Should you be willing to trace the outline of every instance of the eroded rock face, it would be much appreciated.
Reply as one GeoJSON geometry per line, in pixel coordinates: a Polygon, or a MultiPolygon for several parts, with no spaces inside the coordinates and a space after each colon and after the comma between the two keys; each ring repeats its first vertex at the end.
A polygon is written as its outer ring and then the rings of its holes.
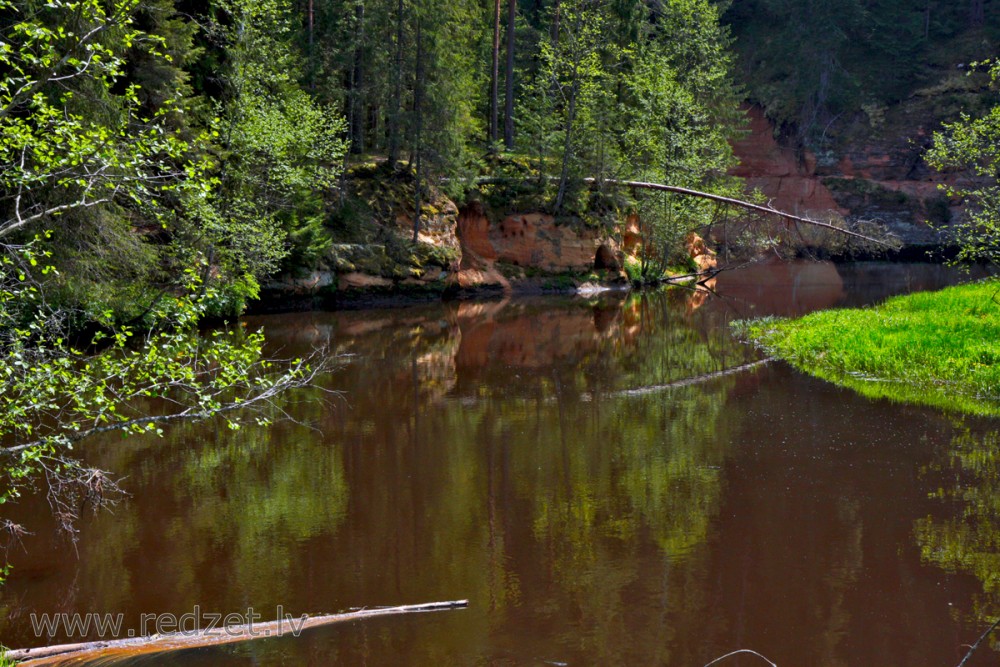
{"type": "Polygon", "coordinates": [[[693,260],[699,271],[704,271],[716,268],[718,263],[716,253],[708,247],[704,239],[694,232],[690,232],[685,239],[685,248],[688,254],[693,260]]]}
{"type": "MultiPolygon", "coordinates": [[[[459,213],[458,207],[448,198],[434,188],[430,188],[431,192],[430,201],[422,205],[421,225],[418,234],[418,241],[427,244],[459,251],[460,245],[456,232],[459,213]]],[[[408,236],[412,235],[414,212],[412,205],[395,209],[395,221],[397,228],[403,236],[408,236]]]]}
{"type": "Polygon", "coordinates": [[[481,202],[471,202],[460,211],[457,217],[457,235],[462,251],[460,269],[452,280],[462,288],[494,284],[510,290],[510,284],[496,268],[497,262],[552,273],[583,272],[598,268],[617,270],[621,267],[621,252],[616,243],[602,230],[579,225],[561,224],[552,216],[538,212],[510,215],[496,224],[492,224],[481,202]]]}
{"type": "Polygon", "coordinates": [[[898,130],[858,134],[838,149],[819,156],[804,148],[795,148],[775,139],[773,125],[758,107],[748,107],[749,134],[732,146],[741,163],[730,173],[745,179],[749,188],[759,188],[776,208],[801,215],[828,217],[831,213],[853,219],[877,220],[883,223],[908,246],[929,246],[943,243],[943,235],[926,223],[930,220],[936,225],[941,225],[962,212],[945,198],[939,186],[943,183],[956,182],[963,176],[938,174],[925,163],[923,155],[930,142],[931,130],[921,125],[926,119],[907,117],[896,125],[907,128],[905,134],[898,130]]]}
{"type": "Polygon", "coordinates": [[[393,281],[382,277],[356,272],[339,274],[338,286],[340,290],[352,289],[360,289],[378,287],[389,287],[393,285],[393,281]]]}
{"type": "Polygon", "coordinates": [[[490,239],[498,260],[524,267],[530,267],[552,272],[584,271],[594,267],[597,250],[605,239],[600,231],[577,225],[559,225],[552,216],[540,213],[528,213],[507,217],[491,230],[490,239]]]}
{"type": "Polygon", "coordinates": [[[793,214],[826,216],[832,211],[844,216],[850,212],[839,205],[831,192],[815,174],[816,160],[808,151],[799,158],[793,148],[780,145],[774,136],[774,127],[759,107],[754,106],[747,110],[750,132],[741,140],[733,144],[734,151],[740,161],[740,165],[730,171],[733,175],[746,179],[748,189],[759,188],[770,200],[771,206],[793,214]]]}
{"type": "Polygon", "coordinates": [[[456,235],[462,250],[462,268],[476,268],[469,262],[474,262],[476,258],[480,260],[497,260],[496,252],[490,240],[490,224],[484,208],[481,202],[473,201],[461,210],[457,218],[457,224],[456,235]]]}

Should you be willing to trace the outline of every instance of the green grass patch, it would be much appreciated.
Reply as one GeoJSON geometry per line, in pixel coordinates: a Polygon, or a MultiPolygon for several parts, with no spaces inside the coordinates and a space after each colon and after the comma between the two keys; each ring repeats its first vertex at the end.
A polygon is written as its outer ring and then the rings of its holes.
{"type": "Polygon", "coordinates": [[[759,346],[813,375],[853,389],[866,396],[928,405],[975,414],[1000,416],[1000,281],[994,280],[898,297],[871,308],[820,311],[799,319],[768,319],[737,323],[738,332],[759,346]]]}

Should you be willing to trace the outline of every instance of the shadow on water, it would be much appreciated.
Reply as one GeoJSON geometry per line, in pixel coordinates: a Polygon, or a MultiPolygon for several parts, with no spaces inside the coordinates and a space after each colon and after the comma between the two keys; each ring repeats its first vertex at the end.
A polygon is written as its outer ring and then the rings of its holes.
{"type": "Polygon", "coordinates": [[[50,532],[45,503],[31,498],[14,510],[34,529],[0,602],[0,636],[6,645],[46,644],[31,631],[31,613],[120,612],[124,630],[139,631],[142,613],[220,612],[321,613],[355,607],[469,598],[470,609],[438,616],[400,617],[308,631],[305,635],[116,663],[152,665],[407,664],[617,664],[697,666],[737,648],[753,648],[780,665],[955,665],[999,600],[989,569],[999,551],[990,540],[996,470],[984,454],[997,440],[930,410],[867,400],[779,365],[642,395],[621,395],[623,390],[671,383],[756,361],[759,355],[731,338],[727,322],[751,314],[795,314],[819,308],[867,303],[910,289],[939,286],[953,278],[927,266],[809,264],[760,266],[719,278],[717,299],[681,291],[610,296],[590,300],[554,298],[432,305],[388,311],[278,315],[252,319],[279,353],[296,354],[324,341],[349,359],[325,384],[343,394],[334,399],[318,388],[287,397],[282,409],[292,418],[233,431],[211,424],[181,425],[162,439],[106,440],[88,450],[89,461],[122,474],[133,498],[82,523],[77,555],[50,532]]]}

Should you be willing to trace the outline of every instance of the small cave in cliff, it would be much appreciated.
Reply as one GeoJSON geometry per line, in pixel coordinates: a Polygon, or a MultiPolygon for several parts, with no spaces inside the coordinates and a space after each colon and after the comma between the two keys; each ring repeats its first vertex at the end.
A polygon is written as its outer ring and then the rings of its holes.
{"type": "Polygon", "coordinates": [[[594,270],[608,270],[617,271],[621,269],[621,264],[615,251],[606,244],[602,244],[597,250],[594,261],[594,270]]]}

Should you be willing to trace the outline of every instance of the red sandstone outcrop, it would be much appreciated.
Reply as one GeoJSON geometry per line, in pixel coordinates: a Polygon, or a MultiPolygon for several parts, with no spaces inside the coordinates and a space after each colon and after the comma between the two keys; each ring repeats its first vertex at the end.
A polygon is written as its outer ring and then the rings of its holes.
{"type": "Polygon", "coordinates": [[[471,250],[479,260],[496,261],[553,272],[584,271],[594,267],[598,250],[609,241],[606,232],[581,225],[560,224],[553,216],[541,213],[527,213],[508,216],[495,225],[490,222],[482,205],[478,202],[472,202],[461,211],[457,220],[457,235],[464,252],[471,250]]]}
{"type": "Polygon", "coordinates": [[[718,267],[716,253],[711,249],[707,245],[702,237],[692,231],[687,236],[685,240],[685,249],[700,271],[704,271],[718,267]]]}
{"type": "Polygon", "coordinates": [[[549,273],[582,272],[597,268],[619,270],[621,265],[620,251],[612,238],[603,230],[576,224],[562,224],[550,215],[538,212],[510,215],[494,225],[490,220],[482,204],[474,201],[463,208],[457,216],[456,228],[457,237],[462,249],[462,258],[459,271],[450,279],[461,288],[493,284],[510,290],[510,282],[495,268],[498,262],[524,268],[538,269],[549,273]]]}
{"type": "Polygon", "coordinates": [[[739,166],[731,170],[731,174],[746,179],[748,189],[759,188],[770,200],[771,205],[781,210],[800,215],[827,215],[832,211],[845,216],[849,211],[839,206],[832,193],[816,176],[816,158],[806,150],[800,157],[793,148],[780,145],[775,138],[773,126],[759,107],[753,106],[747,110],[749,121],[749,133],[741,140],[733,144],[733,149],[740,162],[739,166]]]}
{"type": "Polygon", "coordinates": [[[967,174],[940,174],[925,164],[924,155],[934,128],[941,121],[915,97],[890,110],[890,119],[877,129],[859,121],[849,125],[849,137],[831,142],[831,148],[821,155],[776,139],[774,127],[758,106],[748,107],[749,133],[732,147],[741,164],[730,172],[745,179],[749,188],[759,188],[775,207],[789,212],[824,217],[832,213],[855,219],[877,220],[886,224],[906,245],[925,246],[942,242],[941,234],[926,223],[930,219],[938,226],[963,213],[960,207],[946,199],[939,185],[960,183],[969,179],[967,174]]]}

